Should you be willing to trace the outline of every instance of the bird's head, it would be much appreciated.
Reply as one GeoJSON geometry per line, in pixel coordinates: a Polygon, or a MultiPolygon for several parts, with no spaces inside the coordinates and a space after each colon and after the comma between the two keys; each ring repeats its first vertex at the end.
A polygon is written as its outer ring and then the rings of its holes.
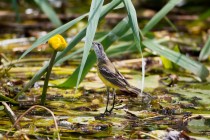
{"type": "Polygon", "coordinates": [[[98,59],[102,58],[102,59],[106,58],[106,53],[105,55],[104,49],[102,45],[103,44],[101,44],[97,42],[93,42],[92,45],[93,48],[98,59]]]}

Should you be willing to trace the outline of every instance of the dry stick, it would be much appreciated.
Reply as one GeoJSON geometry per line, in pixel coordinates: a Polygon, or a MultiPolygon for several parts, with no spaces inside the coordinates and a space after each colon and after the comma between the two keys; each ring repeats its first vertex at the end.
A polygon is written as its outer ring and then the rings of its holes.
{"type": "Polygon", "coordinates": [[[11,62],[10,61],[6,56],[5,54],[1,53],[0,52],[0,56],[7,62],[11,62]]]}
{"type": "MultiPolygon", "coordinates": [[[[12,128],[16,126],[16,125],[22,118],[23,117],[29,112],[35,108],[42,108],[48,111],[48,113],[49,111],[52,116],[54,121],[54,122],[57,133],[58,131],[58,127],[55,116],[54,116],[53,112],[49,109],[43,106],[37,105],[35,105],[31,107],[26,111],[17,119],[13,125],[8,131],[6,134],[6,136],[11,132],[12,128]]],[[[58,140],[60,140],[60,136],[59,133],[57,134],[58,140]]]]}
{"type": "MultiPolygon", "coordinates": [[[[10,119],[13,124],[14,124],[17,119],[17,117],[10,107],[8,105],[6,102],[2,102],[2,104],[4,107],[6,112],[9,116],[10,119]]],[[[29,140],[28,136],[26,134],[22,134],[25,139],[28,140],[29,140]]],[[[14,127],[19,130],[21,129],[21,128],[19,124],[18,124],[14,127]]]]}

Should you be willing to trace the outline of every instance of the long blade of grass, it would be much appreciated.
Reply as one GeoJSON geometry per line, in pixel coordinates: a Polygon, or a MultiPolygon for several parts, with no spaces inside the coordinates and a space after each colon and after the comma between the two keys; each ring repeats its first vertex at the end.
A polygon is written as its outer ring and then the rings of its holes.
{"type": "MultiPolygon", "coordinates": [[[[68,47],[63,51],[57,54],[55,61],[55,64],[58,61],[63,57],[80,41],[84,37],[86,32],[86,28],[85,28],[76,35],[68,45],[68,47]]],[[[49,64],[47,64],[41,68],[33,77],[24,87],[16,96],[15,98],[16,98],[20,95],[26,90],[33,85],[36,81],[40,79],[41,77],[46,71],[49,64]]],[[[101,18],[105,17],[106,14],[118,6],[121,2],[121,0],[115,0],[104,6],[103,7],[100,17],[101,18]]],[[[60,27],[54,30],[54,31],[59,32],[59,28],[64,32],[64,25],[60,27]]],[[[39,38],[43,40],[41,41],[46,41],[52,36],[55,34],[51,33],[51,36],[48,36],[49,37],[47,40],[47,37],[45,38],[46,40],[39,38]]],[[[77,79],[74,80],[74,86],[72,87],[76,86],[76,82],[75,82],[77,79]]],[[[78,76],[78,72],[77,75],[75,76],[78,76]]],[[[120,30],[122,29],[117,29],[120,30]]],[[[47,34],[48,35],[49,35],[49,33],[47,34]]],[[[114,37],[116,36],[111,36],[114,37]]],[[[68,86],[71,87],[73,86],[68,86]]],[[[56,34],[58,33],[54,33],[56,34]]],[[[111,37],[110,39],[112,39],[111,37]]],[[[81,79],[83,79],[82,77],[81,79]]]]}
{"type": "MultiPolygon", "coordinates": [[[[124,33],[128,31],[129,28],[128,23],[128,18],[125,18],[113,28],[113,30],[108,33],[104,38],[97,41],[100,42],[101,42],[105,50],[114,42],[121,37],[124,33]]],[[[58,86],[58,87],[63,88],[72,88],[76,86],[76,81],[78,77],[79,69],[80,71],[80,65],[67,80],[63,83],[59,85],[58,86]]],[[[87,62],[89,62],[85,64],[81,77],[80,82],[83,80],[86,75],[96,62],[96,57],[94,52],[93,51],[88,55],[87,62]]]]}
{"type": "Polygon", "coordinates": [[[62,25],[62,24],[61,20],[60,20],[55,12],[52,7],[47,0],[34,0],[41,9],[47,16],[56,27],[57,25],[57,27],[62,25]]]}
{"type": "Polygon", "coordinates": [[[83,55],[81,63],[79,72],[77,81],[76,85],[76,89],[78,87],[79,83],[82,73],[83,70],[89,53],[90,49],[92,45],[93,40],[95,35],[96,30],[98,25],[99,19],[101,12],[102,7],[104,0],[99,0],[101,1],[96,0],[92,0],[91,6],[89,14],[88,24],[86,33],[85,42],[84,48],[83,55]]]}
{"type": "Polygon", "coordinates": [[[170,0],[160,11],[156,14],[155,15],[146,25],[143,29],[142,33],[145,34],[149,32],[162,18],[166,16],[166,14],[172,10],[177,4],[181,2],[181,0],[170,0]]]}
{"type": "Polygon", "coordinates": [[[162,45],[158,44],[155,40],[151,40],[147,39],[142,42],[146,47],[160,55],[164,56],[165,57],[173,62],[186,69],[190,71],[196,75],[200,77],[201,80],[205,80],[209,73],[208,69],[202,64],[191,59],[182,54],[178,53],[167,48],[162,45]]]}
{"type": "Polygon", "coordinates": [[[204,46],[199,55],[199,59],[200,61],[204,60],[208,58],[209,55],[210,57],[210,36],[209,34],[208,39],[204,46]]]}
{"type": "Polygon", "coordinates": [[[141,96],[144,88],[144,83],[145,71],[145,67],[142,53],[141,44],[140,46],[141,42],[139,33],[140,29],[138,26],[138,24],[136,12],[134,7],[131,1],[132,0],[125,0],[123,1],[124,3],[128,13],[129,21],[131,28],[132,29],[135,42],[136,46],[140,53],[142,58],[142,78],[141,91],[140,95],[141,93],[141,96]]]}
{"type": "Polygon", "coordinates": [[[140,41],[139,30],[137,18],[136,12],[134,7],[131,1],[132,0],[123,0],[124,3],[128,13],[129,23],[131,28],[133,32],[134,40],[136,44],[136,46],[141,54],[141,52],[142,52],[140,44],[141,40],[140,41]]]}

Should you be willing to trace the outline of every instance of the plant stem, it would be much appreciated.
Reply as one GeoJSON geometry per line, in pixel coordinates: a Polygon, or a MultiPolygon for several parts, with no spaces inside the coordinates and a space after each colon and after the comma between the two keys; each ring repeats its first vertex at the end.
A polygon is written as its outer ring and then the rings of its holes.
{"type": "Polygon", "coordinates": [[[51,72],[54,62],[57,52],[58,51],[54,50],[53,54],[48,67],[46,76],[44,84],[42,93],[41,98],[41,104],[44,105],[45,105],[46,96],[48,85],[49,79],[51,72]]]}
{"type": "Polygon", "coordinates": [[[55,132],[57,135],[58,140],[60,140],[60,138],[58,126],[54,113],[49,109],[43,106],[37,105],[35,105],[31,107],[27,110],[21,115],[17,118],[19,119],[16,119],[12,127],[8,130],[6,134],[5,133],[6,137],[7,137],[9,133],[10,133],[13,128],[14,127],[15,127],[26,114],[35,108],[42,108],[48,111],[52,116],[55,126],[56,131],[55,132]]]}

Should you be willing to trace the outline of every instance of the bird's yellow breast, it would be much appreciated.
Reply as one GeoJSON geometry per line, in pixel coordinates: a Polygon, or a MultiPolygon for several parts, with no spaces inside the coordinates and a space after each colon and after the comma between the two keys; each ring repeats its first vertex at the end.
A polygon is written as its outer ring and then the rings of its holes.
{"type": "Polygon", "coordinates": [[[105,85],[112,88],[119,89],[119,88],[120,87],[116,86],[106,79],[105,79],[103,75],[102,76],[97,66],[97,73],[99,77],[105,85]]]}

